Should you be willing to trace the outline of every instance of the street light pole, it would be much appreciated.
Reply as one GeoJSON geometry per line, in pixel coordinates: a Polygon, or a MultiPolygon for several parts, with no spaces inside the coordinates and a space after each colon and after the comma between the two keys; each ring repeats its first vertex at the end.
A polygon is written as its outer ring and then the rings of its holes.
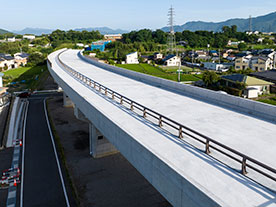
{"type": "Polygon", "coordinates": [[[177,70],[178,74],[178,82],[182,81],[179,79],[181,78],[180,74],[183,70],[180,69],[181,65],[181,62],[179,62],[179,69],[177,70]]]}

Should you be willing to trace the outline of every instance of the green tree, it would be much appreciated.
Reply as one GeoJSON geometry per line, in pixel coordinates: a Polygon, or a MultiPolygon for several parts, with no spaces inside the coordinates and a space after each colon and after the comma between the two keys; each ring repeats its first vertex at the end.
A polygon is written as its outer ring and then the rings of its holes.
{"type": "Polygon", "coordinates": [[[220,78],[215,72],[211,71],[204,71],[202,79],[207,87],[211,86],[218,82],[220,79],[220,78]]]}
{"type": "Polygon", "coordinates": [[[246,50],[247,46],[245,43],[239,43],[238,48],[240,51],[245,50],[246,50]]]}

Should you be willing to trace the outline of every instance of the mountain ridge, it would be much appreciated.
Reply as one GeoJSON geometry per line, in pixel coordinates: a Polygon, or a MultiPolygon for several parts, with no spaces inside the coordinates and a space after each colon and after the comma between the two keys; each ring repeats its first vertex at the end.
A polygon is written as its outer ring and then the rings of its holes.
{"type": "MultiPolygon", "coordinates": [[[[178,25],[174,26],[175,31],[177,32],[181,32],[185,30],[195,31],[202,30],[218,32],[221,31],[222,27],[224,26],[228,26],[237,25],[237,27],[238,31],[243,32],[248,31],[249,29],[249,18],[233,18],[224,21],[218,22],[193,21],[190,21],[182,25],[178,25]]],[[[252,28],[254,31],[267,32],[276,32],[276,12],[273,12],[268,14],[260,16],[254,17],[252,19],[252,28]]],[[[169,31],[169,27],[164,27],[160,29],[167,32],[169,31]]]]}
{"type": "Polygon", "coordinates": [[[10,32],[4,29],[0,29],[0,34],[3,34],[10,33],[10,32]]]}
{"type": "MultiPolygon", "coordinates": [[[[120,29],[112,29],[108,27],[90,27],[86,28],[79,28],[73,29],[71,30],[78,31],[85,31],[83,30],[90,31],[94,31],[98,30],[101,34],[114,34],[123,33],[127,33],[128,31],[120,29]]],[[[17,30],[13,31],[13,33],[18,34],[24,35],[25,34],[33,34],[38,36],[44,34],[48,34],[52,33],[55,29],[36,28],[32,28],[28,27],[21,30],[17,30]]]]}

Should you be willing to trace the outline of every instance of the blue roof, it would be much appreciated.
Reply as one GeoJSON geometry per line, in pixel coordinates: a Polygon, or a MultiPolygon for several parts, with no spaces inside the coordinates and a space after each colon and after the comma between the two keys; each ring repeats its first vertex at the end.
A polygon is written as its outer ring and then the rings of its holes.
{"type": "Polygon", "coordinates": [[[29,57],[29,54],[25,53],[21,53],[20,55],[17,55],[23,58],[25,58],[29,57]]]}

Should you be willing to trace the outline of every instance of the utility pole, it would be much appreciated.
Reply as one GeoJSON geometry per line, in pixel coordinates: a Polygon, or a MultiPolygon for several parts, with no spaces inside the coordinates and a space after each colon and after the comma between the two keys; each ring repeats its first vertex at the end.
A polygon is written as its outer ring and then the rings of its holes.
{"type": "Polygon", "coordinates": [[[249,31],[250,33],[253,32],[252,29],[252,16],[250,14],[249,19],[249,31]]]}
{"type": "Polygon", "coordinates": [[[218,52],[219,52],[219,64],[221,64],[220,55],[220,48],[218,52]]]}
{"type": "Polygon", "coordinates": [[[194,50],[192,50],[192,65],[194,62],[194,50]]]}

